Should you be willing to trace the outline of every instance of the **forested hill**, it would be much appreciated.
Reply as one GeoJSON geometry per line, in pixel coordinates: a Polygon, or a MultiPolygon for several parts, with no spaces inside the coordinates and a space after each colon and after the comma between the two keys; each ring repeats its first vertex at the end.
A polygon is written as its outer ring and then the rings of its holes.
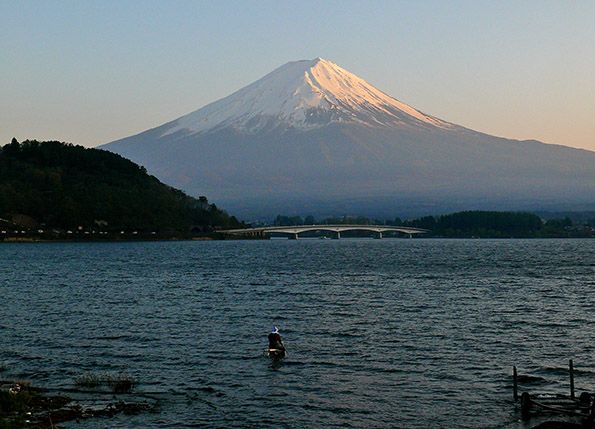
{"type": "Polygon", "coordinates": [[[3,230],[9,225],[18,224],[38,228],[86,231],[90,230],[154,232],[172,231],[181,232],[210,232],[215,230],[243,226],[237,219],[209,203],[205,197],[196,199],[166,185],[147,173],[144,168],[116,154],[103,150],[86,148],[56,141],[39,142],[34,140],[20,143],[13,139],[11,143],[0,148],[0,215],[3,230]]]}

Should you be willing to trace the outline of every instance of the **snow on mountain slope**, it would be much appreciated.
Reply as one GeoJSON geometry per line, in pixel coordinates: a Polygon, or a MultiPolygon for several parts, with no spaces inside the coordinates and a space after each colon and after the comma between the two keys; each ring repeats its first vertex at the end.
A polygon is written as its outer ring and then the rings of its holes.
{"type": "Polygon", "coordinates": [[[180,131],[190,134],[202,133],[228,126],[244,132],[256,132],[268,127],[291,127],[304,130],[318,128],[332,122],[348,122],[379,126],[427,126],[449,129],[457,126],[425,114],[385,94],[362,79],[329,61],[319,58],[312,60],[305,60],[287,63],[250,85],[224,98],[176,120],[172,122],[173,127],[162,135],[165,136],[180,131]]]}
{"type": "Polygon", "coordinates": [[[351,213],[373,216],[380,213],[390,216],[406,213],[423,214],[475,209],[552,210],[592,210],[595,192],[595,153],[566,147],[494,137],[443,121],[400,102],[331,62],[318,59],[287,63],[247,87],[176,120],[102,146],[142,165],[164,182],[196,196],[204,195],[244,219],[269,219],[280,213],[288,214],[339,215],[351,213]]]}

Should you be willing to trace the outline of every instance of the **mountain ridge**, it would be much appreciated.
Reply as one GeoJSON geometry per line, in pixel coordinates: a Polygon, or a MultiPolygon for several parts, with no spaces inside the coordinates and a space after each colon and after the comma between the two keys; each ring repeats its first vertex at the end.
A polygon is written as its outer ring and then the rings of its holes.
{"type": "Polygon", "coordinates": [[[147,174],[144,168],[121,156],[107,151],[79,146],[61,142],[28,140],[21,143],[13,139],[11,143],[0,147],[0,219],[4,219],[3,225],[12,223],[8,220],[22,216],[30,219],[30,227],[45,225],[44,229],[95,230],[113,234],[121,231],[158,234],[162,237],[173,234],[210,233],[219,228],[236,228],[244,226],[234,217],[229,215],[203,197],[195,199],[147,174]]]}
{"type": "Polygon", "coordinates": [[[416,207],[432,207],[435,212],[465,209],[573,209],[591,209],[595,204],[595,152],[527,140],[521,141],[492,136],[435,118],[397,100],[329,61],[317,59],[287,63],[262,78],[218,101],[153,129],[102,146],[140,163],[163,180],[196,195],[206,194],[245,218],[295,213],[295,208],[310,206],[308,202],[319,201],[308,210],[317,215],[341,215],[355,208],[368,206],[391,215],[408,213],[417,214],[416,207]],[[387,201],[382,207],[370,203],[370,198],[387,201]],[[347,204],[348,200],[362,203],[347,204]]]}

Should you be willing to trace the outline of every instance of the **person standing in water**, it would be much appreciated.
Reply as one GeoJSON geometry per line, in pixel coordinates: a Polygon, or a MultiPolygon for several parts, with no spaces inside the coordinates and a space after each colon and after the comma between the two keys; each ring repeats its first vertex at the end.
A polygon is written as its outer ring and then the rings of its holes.
{"type": "Polygon", "coordinates": [[[272,349],[281,350],[285,351],[285,347],[283,343],[279,334],[279,330],[276,326],[272,328],[272,332],[268,335],[269,345],[269,349],[272,349]]]}

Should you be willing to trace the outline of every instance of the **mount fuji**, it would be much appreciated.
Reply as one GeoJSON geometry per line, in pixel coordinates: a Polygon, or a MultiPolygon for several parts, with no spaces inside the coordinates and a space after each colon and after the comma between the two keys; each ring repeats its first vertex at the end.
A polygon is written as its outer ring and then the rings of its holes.
{"type": "Polygon", "coordinates": [[[349,214],[386,217],[441,213],[458,210],[479,209],[502,210],[593,210],[595,206],[595,152],[533,141],[520,141],[490,136],[431,116],[397,100],[332,62],[319,58],[287,63],[257,81],[222,99],[163,125],[100,147],[120,154],[142,165],[164,182],[183,189],[192,195],[204,195],[229,211],[246,219],[269,218],[278,214],[327,216],[349,214]]]}

